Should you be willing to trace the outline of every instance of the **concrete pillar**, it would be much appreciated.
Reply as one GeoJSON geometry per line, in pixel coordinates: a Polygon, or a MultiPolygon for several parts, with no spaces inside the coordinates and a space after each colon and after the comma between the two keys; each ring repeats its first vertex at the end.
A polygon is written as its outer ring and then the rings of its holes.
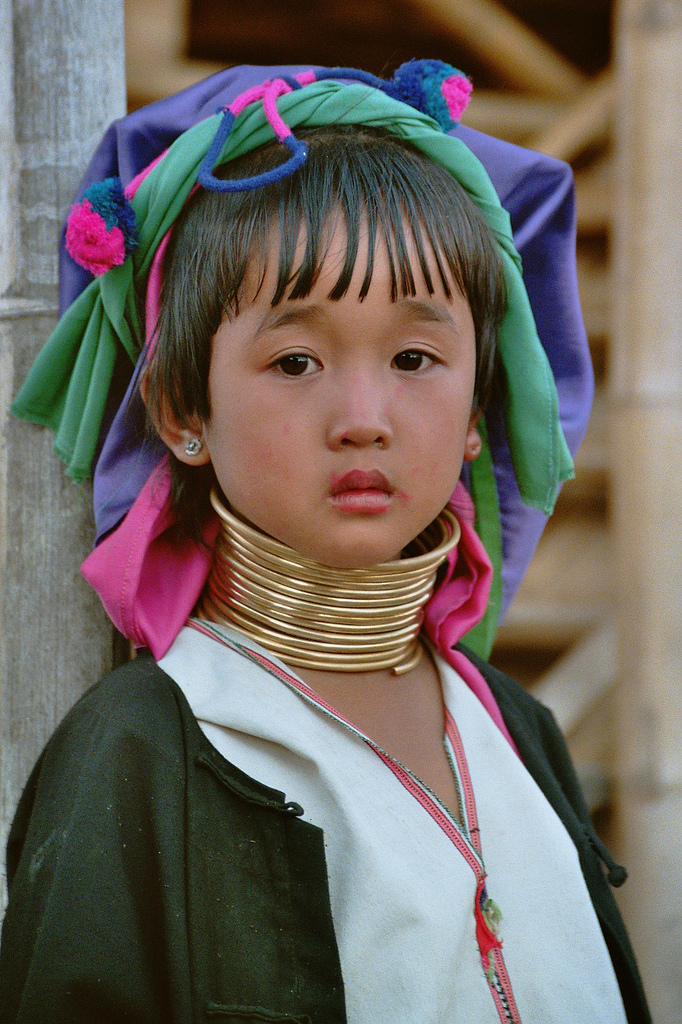
{"type": "Polygon", "coordinates": [[[682,235],[682,0],[621,0],[616,26],[619,109],[616,118],[617,177],[613,208],[615,212],[613,322],[614,326],[611,384],[614,467],[614,520],[618,544],[621,633],[620,751],[620,853],[630,869],[630,880],[623,890],[622,905],[640,961],[656,1024],[682,1021],[682,669],[682,235]]]}
{"type": "Polygon", "coordinates": [[[56,320],[57,246],[60,225],[89,156],[108,123],[126,111],[122,0],[4,0],[0,5],[0,416],[2,420],[0,459],[0,837],[3,865],[6,833],[23,784],[47,736],[74,700],[112,664],[113,635],[99,603],[79,576],[79,565],[93,542],[89,487],[78,487],[67,478],[52,451],[52,437],[48,432],[11,419],[8,406],[31,362],[56,320]]]}

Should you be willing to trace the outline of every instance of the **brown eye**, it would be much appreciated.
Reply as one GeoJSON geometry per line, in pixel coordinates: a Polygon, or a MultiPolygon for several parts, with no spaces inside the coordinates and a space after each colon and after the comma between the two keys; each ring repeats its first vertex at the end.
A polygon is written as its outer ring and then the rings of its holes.
{"type": "Polygon", "coordinates": [[[396,368],[402,371],[413,372],[424,368],[427,364],[428,357],[425,353],[415,350],[408,350],[399,353],[394,357],[393,362],[396,368]]]}
{"type": "Polygon", "coordinates": [[[278,360],[277,365],[285,375],[292,376],[301,376],[311,372],[315,368],[315,364],[311,357],[304,354],[291,354],[283,357],[278,360]]]}

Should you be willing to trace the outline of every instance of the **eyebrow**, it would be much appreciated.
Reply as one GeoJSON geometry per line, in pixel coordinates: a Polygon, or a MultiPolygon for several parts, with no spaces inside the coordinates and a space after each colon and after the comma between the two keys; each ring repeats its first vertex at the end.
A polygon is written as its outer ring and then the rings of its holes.
{"type": "MultiPolygon", "coordinates": [[[[310,327],[316,326],[329,318],[330,313],[317,304],[299,306],[277,306],[266,312],[260,324],[257,333],[293,326],[310,327]]],[[[436,302],[429,302],[409,297],[399,299],[391,304],[410,322],[440,324],[455,330],[457,325],[450,310],[446,305],[436,302]]]]}
{"type": "Polygon", "coordinates": [[[314,304],[303,306],[277,306],[266,312],[258,328],[258,334],[265,331],[274,330],[290,326],[297,326],[308,327],[317,325],[326,319],[326,315],[319,305],[314,304]]]}
{"type": "Polygon", "coordinates": [[[415,322],[421,322],[441,324],[456,330],[457,325],[450,309],[444,304],[437,302],[427,302],[409,297],[404,297],[393,304],[405,310],[407,318],[415,322]]]}

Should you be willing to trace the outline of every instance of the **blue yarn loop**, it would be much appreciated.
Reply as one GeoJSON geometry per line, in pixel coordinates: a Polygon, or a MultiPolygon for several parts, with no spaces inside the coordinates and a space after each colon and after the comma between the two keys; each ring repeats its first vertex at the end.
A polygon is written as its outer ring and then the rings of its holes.
{"type": "MultiPolygon", "coordinates": [[[[315,73],[315,80],[349,80],[366,84],[383,92],[390,97],[405,103],[433,118],[445,133],[456,126],[442,92],[442,85],[447,79],[466,78],[462,73],[450,65],[438,60],[419,60],[413,59],[401,65],[389,81],[359,69],[343,68],[321,69],[315,73]]],[[[291,158],[272,170],[243,179],[219,179],[213,173],[221,152],[235,122],[235,115],[227,108],[198,172],[198,181],[206,189],[224,193],[247,191],[278,183],[291,175],[302,166],[306,159],[308,150],[306,144],[296,139],[292,133],[280,140],[291,152],[291,158]]],[[[303,84],[291,75],[281,78],[293,91],[302,88],[303,84]]]]}
{"type": "Polygon", "coordinates": [[[287,84],[288,84],[293,91],[299,90],[304,87],[302,83],[298,81],[295,77],[287,75],[282,75],[277,77],[287,84]]]}
{"type": "Polygon", "coordinates": [[[413,59],[400,65],[390,80],[385,80],[364,71],[353,69],[324,69],[316,74],[317,80],[334,79],[339,80],[350,79],[370,85],[380,90],[390,97],[411,106],[415,109],[432,117],[446,133],[458,124],[452,116],[442,93],[442,83],[449,79],[458,79],[466,80],[464,73],[442,61],[430,59],[413,59]]]}
{"type": "Polygon", "coordinates": [[[304,142],[297,140],[292,133],[281,142],[291,151],[292,155],[286,162],[266,172],[242,179],[220,179],[212,173],[223,146],[229,135],[235,120],[231,111],[226,110],[212,143],[198,171],[198,182],[206,189],[224,193],[231,193],[254,190],[268,185],[275,184],[292,174],[301,167],[307,158],[308,148],[304,142]]]}

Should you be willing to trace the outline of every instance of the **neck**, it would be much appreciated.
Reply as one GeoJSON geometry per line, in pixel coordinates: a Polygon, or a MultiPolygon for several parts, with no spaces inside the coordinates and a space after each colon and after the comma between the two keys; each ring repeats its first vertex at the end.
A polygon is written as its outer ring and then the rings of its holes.
{"type": "Polygon", "coordinates": [[[210,498],[222,522],[212,569],[197,610],[200,617],[235,627],[292,666],[340,672],[356,672],[389,669],[400,675],[418,663],[421,652],[419,637],[424,607],[433,592],[438,568],[460,540],[460,527],[455,517],[447,508],[409,547],[416,552],[397,560],[366,568],[340,569],[319,564],[246,524],[228,511],[214,491],[210,498]]]}

